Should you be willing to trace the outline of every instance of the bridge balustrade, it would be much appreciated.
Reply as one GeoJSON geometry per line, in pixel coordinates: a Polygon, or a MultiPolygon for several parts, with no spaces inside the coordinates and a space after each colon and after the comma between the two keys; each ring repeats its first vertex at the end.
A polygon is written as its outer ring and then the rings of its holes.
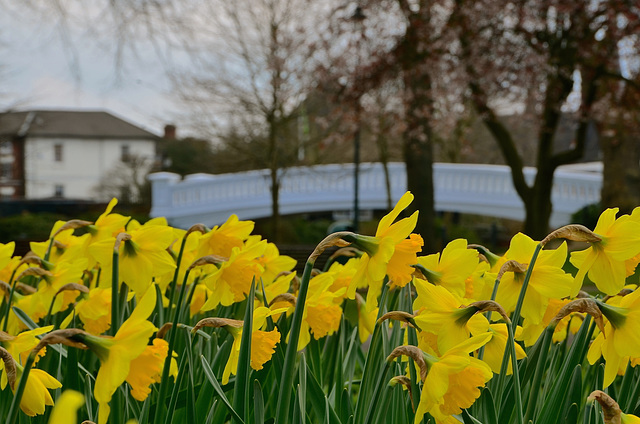
{"type": "MultiPolygon", "coordinates": [[[[271,216],[271,181],[268,169],[247,172],[215,175],[207,174],[191,174],[182,179],[179,175],[165,172],[150,174],[152,185],[152,216],[165,216],[173,226],[185,228],[199,222],[209,225],[221,224],[234,212],[241,219],[255,219],[271,216]]],[[[438,163],[434,165],[434,191],[436,210],[476,214],[518,220],[524,219],[524,206],[514,189],[509,167],[498,165],[438,163]]],[[[354,172],[353,164],[331,164],[306,167],[293,167],[279,172],[280,189],[279,193],[280,213],[284,215],[297,213],[353,210],[354,172]]],[[[601,172],[592,172],[568,167],[558,169],[555,174],[552,194],[553,208],[551,225],[555,227],[569,223],[571,214],[588,204],[599,201],[602,182],[601,172]]],[[[365,163],[360,165],[359,178],[359,203],[361,209],[386,209],[387,197],[384,171],[381,163],[365,163]]],[[[392,202],[396,202],[406,190],[406,173],[404,163],[388,163],[388,168],[392,202]]],[[[528,167],[524,174],[531,185],[537,170],[528,167]]]]}

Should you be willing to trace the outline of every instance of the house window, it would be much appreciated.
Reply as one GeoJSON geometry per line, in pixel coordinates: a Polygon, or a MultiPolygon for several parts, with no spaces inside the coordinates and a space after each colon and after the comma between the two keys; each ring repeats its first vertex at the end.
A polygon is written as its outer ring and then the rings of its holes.
{"type": "Polygon", "coordinates": [[[62,162],[63,160],[63,145],[61,144],[55,144],[54,147],[54,161],[57,162],[62,162]]]}
{"type": "Polygon", "coordinates": [[[131,159],[130,145],[121,145],[121,161],[125,163],[129,162],[131,159]]]}
{"type": "Polygon", "coordinates": [[[13,152],[13,147],[11,142],[9,141],[2,141],[4,142],[0,142],[0,154],[3,155],[11,155],[13,152]]]}
{"type": "Polygon", "coordinates": [[[0,178],[5,179],[12,179],[13,177],[13,164],[9,162],[10,163],[1,163],[0,166],[0,178]]]}
{"type": "Polygon", "coordinates": [[[55,185],[54,188],[54,197],[64,197],[64,186],[62,185],[55,185]]]}

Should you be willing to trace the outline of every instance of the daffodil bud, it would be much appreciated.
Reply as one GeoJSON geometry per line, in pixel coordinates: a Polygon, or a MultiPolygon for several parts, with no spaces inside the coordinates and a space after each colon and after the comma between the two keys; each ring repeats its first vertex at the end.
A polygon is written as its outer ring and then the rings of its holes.
{"type": "Polygon", "coordinates": [[[565,317],[574,312],[587,313],[593,317],[601,332],[604,333],[604,326],[603,315],[596,302],[590,298],[580,298],[572,301],[561,308],[549,325],[554,328],[555,328],[560,321],[565,317]]]}
{"type": "Polygon", "coordinates": [[[59,228],[52,236],[52,238],[54,238],[60,233],[67,230],[72,229],[76,229],[86,227],[93,224],[93,222],[83,220],[73,219],[68,221],[59,228]]]}
{"type": "Polygon", "coordinates": [[[386,359],[387,363],[391,362],[395,359],[401,356],[407,356],[413,359],[420,369],[420,377],[423,382],[426,378],[428,373],[428,369],[427,356],[422,350],[415,346],[409,345],[397,346],[386,359]]]}
{"type": "Polygon", "coordinates": [[[562,227],[552,232],[540,242],[542,246],[544,246],[553,239],[561,238],[573,241],[594,243],[602,241],[602,237],[582,225],[576,224],[571,224],[562,227]]]}
{"type": "Polygon", "coordinates": [[[395,320],[403,322],[416,329],[420,330],[420,329],[414,320],[415,316],[409,313],[402,311],[392,311],[387,313],[382,316],[377,320],[376,324],[379,324],[383,322],[388,319],[395,320]]]}
{"type": "Polygon", "coordinates": [[[621,424],[621,416],[622,412],[617,402],[612,398],[604,392],[600,390],[596,390],[591,393],[587,399],[588,401],[592,401],[596,400],[601,406],[603,411],[604,419],[605,424],[621,424]]]}

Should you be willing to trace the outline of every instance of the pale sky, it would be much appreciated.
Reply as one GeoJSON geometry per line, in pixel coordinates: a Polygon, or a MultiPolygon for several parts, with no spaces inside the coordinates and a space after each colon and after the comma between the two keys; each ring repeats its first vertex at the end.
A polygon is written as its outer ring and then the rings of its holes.
{"type": "Polygon", "coordinates": [[[166,123],[178,124],[179,136],[184,136],[177,121],[178,108],[171,100],[168,81],[162,68],[151,55],[145,61],[127,57],[118,77],[112,55],[96,46],[94,42],[73,35],[71,46],[76,50],[77,64],[74,64],[74,58],[53,25],[48,28],[44,25],[37,26],[30,22],[0,13],[0,79],[0,112],[9,109],[70,109],[105,110],[160,136],[166,123]]]}

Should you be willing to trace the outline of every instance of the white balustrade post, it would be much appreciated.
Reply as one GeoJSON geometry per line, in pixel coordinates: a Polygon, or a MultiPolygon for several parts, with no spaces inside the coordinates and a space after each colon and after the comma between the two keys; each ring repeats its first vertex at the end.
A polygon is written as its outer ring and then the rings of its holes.
{"type": "Polygon", "coordinates": [[[152,185],[152,205],[150,213],[150,216],[164,216],[172,208],[172,186],[174,186],[181,180],[181,176],[177,174],[169,172],[157,172],[146,176],[152,185]]]}

